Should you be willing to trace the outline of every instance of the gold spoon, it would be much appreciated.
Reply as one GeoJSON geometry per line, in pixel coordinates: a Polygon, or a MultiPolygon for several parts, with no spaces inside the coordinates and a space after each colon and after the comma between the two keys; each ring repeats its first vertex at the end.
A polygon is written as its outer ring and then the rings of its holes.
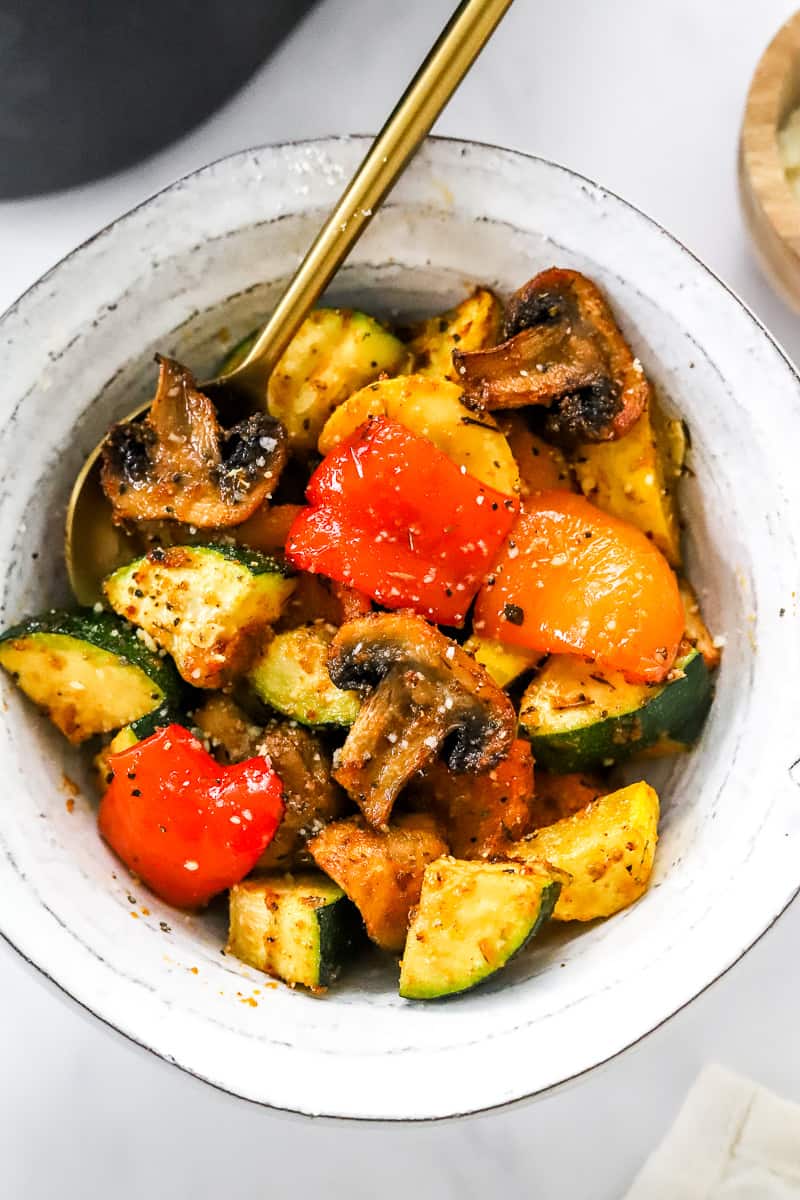
{"type": "MultiPolygon", "coordinates": [[[[286,346],[419,146],[513,0],[463,0],[455,12],[382,129],[314,241],[249,353],[234,370],[200,385],[201,390],[219,403],[232,395],[255,411],[264,411],[267,381],[286,346]]],[[[101,597],[101,580],[112,570],[142,551],[135,541],[111,522],[111,507],[100,486],[101,442],[91,453],[74,484],[66,516],[65,557],[72,590],[80,603],[89,605],[101,597]]],[[[144,413],[150,405],[143,405],[125,419],[130,420],[144,413]]]]}

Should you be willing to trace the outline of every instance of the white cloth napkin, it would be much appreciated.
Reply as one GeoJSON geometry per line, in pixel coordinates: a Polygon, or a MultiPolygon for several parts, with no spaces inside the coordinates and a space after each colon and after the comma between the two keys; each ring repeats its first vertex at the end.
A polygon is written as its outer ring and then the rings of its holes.
{"type": "Polygon", "coordinates": [[[763,1088],[718,1066],[707,1067],[695,1082],[671,1130],[638,1174],[624,1200],[800,1200],[800,1107],[785,1101],[763,1088]]]}

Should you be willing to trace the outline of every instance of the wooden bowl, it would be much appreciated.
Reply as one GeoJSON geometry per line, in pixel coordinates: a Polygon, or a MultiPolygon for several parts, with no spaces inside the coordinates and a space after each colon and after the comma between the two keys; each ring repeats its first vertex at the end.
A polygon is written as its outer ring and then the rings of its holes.
{"type": "Polygon", "coordinates": [[[772,285],[793,308],[800,311],[800,198],[787,180],[776,136],[790,113],[800,105],[800,15],[798,11],[781,27],[764,52],[755,70],[748,94],[740,139],[739,166],[740,193],[744,217],[760,263],[772,285]]]}

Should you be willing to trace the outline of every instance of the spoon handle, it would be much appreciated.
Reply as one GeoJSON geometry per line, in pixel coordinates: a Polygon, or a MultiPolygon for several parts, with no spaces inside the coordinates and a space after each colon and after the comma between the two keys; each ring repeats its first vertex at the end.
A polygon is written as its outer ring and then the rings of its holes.
{"type": "Polygon", "coordinates": [[[273,368],[311,307],[317,300],[434,123],[513,0],[463,0],[458,7],[372,145],[302,261],[246,359],[236,371],[237,382],[245,385],[249,367],[258,363],[258,374],[262,395],[264,374],[273,368]]]}

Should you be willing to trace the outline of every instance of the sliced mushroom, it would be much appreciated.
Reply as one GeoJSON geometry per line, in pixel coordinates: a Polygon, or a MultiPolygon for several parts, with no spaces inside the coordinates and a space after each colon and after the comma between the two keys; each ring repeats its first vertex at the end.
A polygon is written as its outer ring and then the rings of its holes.
{"type": "Polygon", "coordinates": [[[235,526],[243,522],[273,493],[287,457],[285,432],[280,424],[267,414],[254,414],[228,430],[221,429],[213,403],[197,389],[192,374],[175,361],[157,355],[160,371],[156,395],[148,414],[143,419],[117,424],[110,430],[102,450],[102,488],[113,506],[114,522],[170,519],[203,528],[235,526]]]}
{"type": "Polygon", "coordinates": [[[328,823],[343,815],[348,807],[347,796],[331,777],[331,756],[321,740],[311,731],[289,721],[272,720],[264,728],[254,725],[234,700],[222,693],[215,693],[194,714],[194,722],[209,740],[213,753],[223,763],[236,763],[257,755],[268,756],[283,784],[284,814],[276,834],[256,865],[261,869],[287,870],[310,865],[313,861],[306,847],[307,841],[318,834],[328,823]]]}
{"type": "Polygon", "coordinates": [[[402,613],[372,614],[344,624],[332,642],[328,660],[328,672],[337,687],[360,691],[366,698],[335,763],[334,776],[357,803],[372,826],[384,829],[398,795],[410,778],[441,753],[452,770],[479,773],[496,765],[507,753],[514,739],[516,718],[512,704],[485,670],[456,644],[417,615],[402,613]]]}
{"type": "Polygon", "coordinates": [[[604,297],[594,283],[578,272],[553,268],[534,277],[512,297],[507,307],[503,333],[506,340],[494,348],[470,353],[454,352],[453,360],[465,393],[465,402],[480,411],[545,405],[544,432],[553,440],[568,447],[580,442],[613,440],[623,436],[646,408],[650,393],[648,381],[623,336],[604,297]]]}
{"type": "Polygon", "coordinates": [[[291,869],[313,862],[305,844],[321,832],[328,823],[341,816],[349,807],[347,797],[331,776],[331,755],[314,733],[291,722],[275,720],[267,725],[255,752],[269,757],[283,784],[285,809],[282,821],[274,837],[257,864],[260,869],[291,869]]]}

